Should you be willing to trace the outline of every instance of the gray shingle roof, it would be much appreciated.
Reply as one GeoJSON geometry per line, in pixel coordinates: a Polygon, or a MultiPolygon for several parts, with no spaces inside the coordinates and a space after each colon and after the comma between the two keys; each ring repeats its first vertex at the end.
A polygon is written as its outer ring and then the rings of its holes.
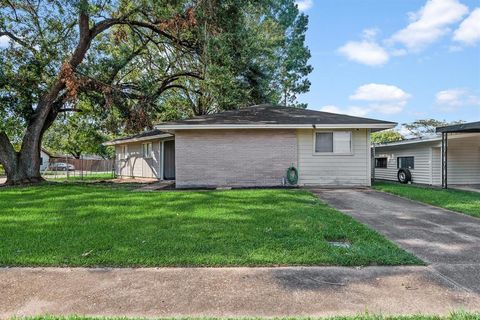
{"type": "Polygon", "coordinates": [[[397,123],[367,118],[357,117],[347,115],[304,109],[271,105],[257,105],[255,106],[227,111],[215,114],[200,116],[189,119],[160,123],[156,126],[161,127],[165,125],[245,125],[252,124],[256,125],[267,124],[292,125],[319,125],[323,124],[327,125],[342,124],[395,124],[397,123]]]}

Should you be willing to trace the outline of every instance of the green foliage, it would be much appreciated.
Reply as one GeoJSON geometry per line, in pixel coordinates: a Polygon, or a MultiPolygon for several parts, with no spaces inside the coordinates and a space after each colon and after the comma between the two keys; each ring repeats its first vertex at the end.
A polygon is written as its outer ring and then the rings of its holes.
{"type": "Polygon", "coordinates": [[[480,197],[479,193],[459,190],[449,189],[445,190],[428,187],[409,185],[404,185],[396,183],[380,182],[376,182],[373,187],[379,190],[401,196],[417,201],[423,202],[428,204],[463,213],[480,218],[480,197]]]}
{"type": "Polygon", "coordinates": [[[0,188],[0,201],[2,205],[0,212],[0,266],[230,266],[325,265],[397,265],[422,263],[417,258],[402,250],[379,234],[349,217],[329,207],[309,192],[301,190],[248,190],[193,192],[189,191],[153,192],[133,192],[127,187],[118,186],[114,189],[105,184],[52,183],[31,187],[0,188]],[[326,241],[347,240],[352,244],[350,248],[333,247],[326,241]]]}
{"type": "Polygon", "coordinates": [[[58,153],[69,154],[78,159],[82,155],[98,155],[104,158],[114,158],[114,151],[112,147],[106,147],[101,144],[111,139],[111,136],[104,132],[100,123],[96,121],[90,114],[76,113],[64,117],[60,117],[44,135],[43,144],[48,150],[58,153]]]}
{"type": "Polygon", "coordinates": [[[404,123],[403,125],[413,136],[418,137],[426,136],[435,134],[436,130],[436,127],[438,127],[457,124],[464,123],[462,120],[449,122],[445,121],[441,121],[433,119],[424,119],[422,120],[417,120],[411,123],[404,123]]]}
{"type": "Polygon", "coordinates": [[[393,130],[386,130],[378,132],[375,132],[371,134],[371,142],[375,144],[379,144],[391,142],[400,141],[405,139],[403,135],[397,131],[392,129],[393,130]]]}

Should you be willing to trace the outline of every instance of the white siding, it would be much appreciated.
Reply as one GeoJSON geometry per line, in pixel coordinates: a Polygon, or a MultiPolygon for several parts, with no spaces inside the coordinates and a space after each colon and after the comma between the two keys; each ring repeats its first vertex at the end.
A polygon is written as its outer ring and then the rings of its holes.
{"type": "Polygon", "coordinates": [[[420,143],[396,146],[376,147],[375,150],[375,158],[387,157],[387,168],[375,168],[375,179],[390,180],[397,181],[397,174],[398,170],[397,165],[397,158],[400,157],[414,156],[414,169],[410,169],[412,176],[412,183],[428,184],[432,184],[432,147],[437,146],[440,142],[431,142],[429,143],[420,143]]]}
{"type": "Polygon", "coordinates": [[[480,184],[480,134],[473,135],[475,136],[470,135],[460,139],[458,138],[453,138],[448,140],[448,155],[447,159],[448,167],[448,184],[480,184]]]}
{"type": "MultiPolygon", "coordinates": [[[[370,179],[371,175],[369,139],[369,131],[366,129],[349,129],[352,133],[352,154],[340,155],[324,155],[314,154],[314,129],[302,129],[297,131],[298,147],[298,158],[299,180],[300,185],[348,186],[369,186],[371,181],[370,179]]],[[[336,130],[339,131],[349,131],[347,130],[336,130]]]]}
{"type": "Polygon", "coordinates": [[[50,158],[48,154],[42,151],[41,151],[40,155],[42,160],[42,163],[40,167],[40,170],[43,171],[47,169],[49,165],[49,160],[50,158]]]}
{"type": "Polygon", "coordinates": [[[126,144],[128,148],[128,157],[124,160],[121,154],[123,145],[116,145],[116,171],[117,175],[125,177],[161,178],[161,146],[160,140],[156,140],[130,143],[126,144]],[[152,158],[144,158],[142,152],[142,143],[147,143],[152,142],[152,158]]]}
{"type": "Polygon", "coordinates": [[[441,177],[441,147],[433,147],[432,150],[432,184],[437,186],[442,184],[441,177]]]}
{"type": "MultiPolygon", "coordinates": [[[[392,180],[397,181],[397,164],[396,160],[398,156],[415,156],[415,169],[411,170],[412,174],[412,182],[417,183],[437,185],[441,185],[441,142],[437,141],[431,142],[416,143],[400,146],[396,146],[376,147],[376,157],[388,157],[388,165],[387,169],[375,168],[375,179],[392,180]]],[[[448,138],[448,184],[480,184],[480,134],[457,134],[448,138]]]]}

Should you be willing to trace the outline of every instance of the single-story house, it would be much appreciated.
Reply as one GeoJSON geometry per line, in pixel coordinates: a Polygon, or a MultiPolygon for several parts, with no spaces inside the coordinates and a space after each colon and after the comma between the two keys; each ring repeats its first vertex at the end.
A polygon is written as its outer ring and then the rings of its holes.
{"type": "Polygon", "coordinates": [[[106,144],[116,147],[116,174],[125,177],[147,177],[175,180],[176,188],[238,186],[280,186],[285,184],[287,169],[293,166],[298,170],[298,185],[343,186],[370,186],[371,179],[370,133],[394,127],[397,123],[304,109],[267,105],[258,105],[184,120],[161,123],[155,126],[155,130],[111,141],[106,144]]]}
{"type": "Polygon", "coordinates": [[[47,169],[49,165],[50,159],[52,157],[51,153],[46,150],[42,148],[41,147],[40,158],[40,171],[43,171],[47,169]]]}
{"type": "Polygon", "coordinates": [[[437,128],[438,134],[428,137],[411,139],[383,144],[374,146],[374,175],[375,179],[397,181],[399,169],[408,168],[413,183],[447,187],[447,183],[458,185],[469,184],[480,184],[480,122],[450,126],[437,128]]]}

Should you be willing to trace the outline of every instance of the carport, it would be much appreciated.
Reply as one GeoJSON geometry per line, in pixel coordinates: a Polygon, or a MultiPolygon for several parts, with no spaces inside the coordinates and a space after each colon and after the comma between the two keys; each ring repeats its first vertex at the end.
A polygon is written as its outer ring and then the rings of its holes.
{"type": "Polygon", "coordinates": [[[473,122],[460,124],[441,127],[436,127],[436,132],[442,134],[441,156],[442,176],[441,174],[442,184],[442,188],[447,189],[448,187],[448,134],[465,133],[480,133],[480,121],[477,122],[473,122]]]}

